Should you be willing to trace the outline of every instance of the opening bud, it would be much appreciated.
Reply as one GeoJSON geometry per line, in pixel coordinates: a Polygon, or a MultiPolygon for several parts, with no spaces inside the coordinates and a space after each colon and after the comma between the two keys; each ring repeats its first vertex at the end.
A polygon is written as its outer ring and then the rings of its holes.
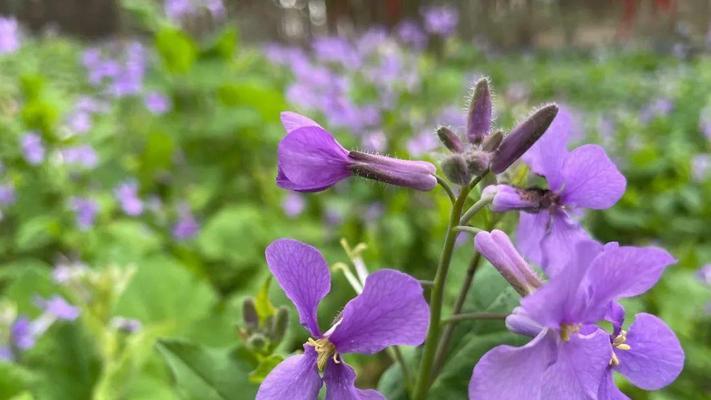
{"type": "Polygon", "coordinates": [[[436,170],[435,166],[429,162],[421,161],[404,160],[356,151],[350,151],[348,155],[350,162],[349,168],[352,174],[366,178],[384,182],[390,184],[425,191],[431,190],[438,184],[434,175],[436,170]]]}
{"type": "Polygon", "coordinates": [[[480,232],[475,237],[475,245],[477,249],[484,257],[488,259],[491,263],[519,294],[525,296],[532,293],[543,284],[542,282],[514,247],[508,236],[502,231],[494,229],[491,233],[487,232],[480,232]]]}
{"type": "Polygon", "coordinates": [[[515,128],[504,138],[495,155],[492,162],[491,168],[494,173],[498,174],[503,172],[518,159],[543,135],[554,119],[558,112],[558,106],[553,104],[542,107],[515,128]]]}

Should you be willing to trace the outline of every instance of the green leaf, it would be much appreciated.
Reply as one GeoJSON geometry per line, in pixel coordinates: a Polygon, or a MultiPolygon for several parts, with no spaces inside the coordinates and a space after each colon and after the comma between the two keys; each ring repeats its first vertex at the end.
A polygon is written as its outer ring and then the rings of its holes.
{"type": "Polygon", "coordinates": [[[23,395],[24,392],[30,388],[32,377],[31,373],[20,366],[16,364],[0,361],[0,399],[7,399],[23,395]]]}
{"type": "Polygon", "coordinates": [[[264,283],[257,294],[255,298],[255,307],[261,324],[268,318],[276,313],[276,309],[271,302],[269,298],[269,289],[271,282],[271,276],[269,276],[264,283]]]}
{"type": "Polygon", "coordinates": [[[163,28],[155,35],[156,47],[163,63],[167,70],[173,73],[186,73],[191,69],[197,56],[197,46],[191,38],[181,30],[173,28],[163,28]]]}
{"type": "Polygon", "coordinates": [[[171,372],[181,397],[185,399],[214,400],[237,400],[253,398],[256,393],[256,386],[248,381],[247,376],[252,368],[248,363],[236,357],[236,352],[229,349],[210,349],[184,341],[171,339],[159,341],[156,346],[163,357],[171,372]]]}

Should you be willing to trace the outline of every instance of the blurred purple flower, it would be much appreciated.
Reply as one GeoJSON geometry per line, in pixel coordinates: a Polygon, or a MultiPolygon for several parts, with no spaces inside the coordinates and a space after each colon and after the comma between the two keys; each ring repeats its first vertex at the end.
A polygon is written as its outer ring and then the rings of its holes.
{"type": "Polygon", "coordinates": [[[707,264],[703,266],[697,271],[697,276],[700,281],[705,284],[711,286],[711,264],[707,264]]]}
{"type": "Polygon", "coordinates": [[[33,347],[36,343],[37,335],[32,326],[32,322],[25,316],[19,316],[12,325],[10,334],[12,343],[20,350],[23,351],[27,350],[33,347]]]}
{"type": "Polygon", "coordinates": [[[130,334],[135,333],[141,330],[143,326],[140,320],[134,319],[119,316],[111,318],[111,326],[115,329],[122,332],[130,334]]]}
{"type": "Polygon", "coordinates": [[[668,115],[672,110],[674,105],[672,101],[668,98],[659,98],[646,106],[641,110],[640,115],[640,120],[644,123],[649,123],[652,119],[668,115]]]}
{"type": "Polygon", "coordinates": [[[384,207],[382,203],[378,202],[373,202],[368,205],[362,215],[363,221],[368,222],[374,222],[380,219],[384,212],[384,207]]]}
{"type": "Polygon", "coordinates": [[[367,57],[376,51],[381,46],[388,41],[388,33],[384,28],[376,26],[377,27],[371,27],[358,38],[355,45],[358,53],[362,57],[367,57]]]}
{"type": "Polygon", "coordinates": [[[186,205],[181,205],[180,207],[178,220],[172,230],[172,234],[175,239],[180,241],[189,239],[195,236],[199,232],[200,226],[198,222],[190,210],[186,205]]]}
{"type": "Polygon", "coordinates": [[[213,18],[219,19],[224,17],[226,13],[226,9],[222,0],[204,0],[204,4],[205,8],[209,11],[213,18]]]}
{"type": "Polygon", "coordinates": [[[704,135],[708,140],[711,140],[711,106],[706,106],[701,112],[699,118],[699,128],[704,135]]]}
{"type": "Polygon", "coordinates": [[[708,175],[711,168],[711,154],[698,154],[693,157],[692,160],[691,170],[692,174],[692,179],[697,182],[703,181],[708,175]]]}
{"type": "Polygon", "coordinates": [[[356,69],[360,68],[362,62],[356,50],[353,46],[346,38],[339,36],[325,36],[318,37],[313,41],[312,46],[315,56],[321,63],[336,63],[347,69],[356,69]]]}
{"type": "Polygon", "coordinates": [[[423,49],[427,44],[427,36],[420,26],[416,23],[407,19],[399,24],[396,29],[397,35],[401,41],[416,49],[423,49]]]}
{"type": "Polygon", "coordinates": [[[385,134],[380,130],[367,133],[363,135],[361,143],[363,147],[366,151],[382,153],[387,150],[387,138],[385,134]]]}
{"type": "Polygon", "coordinates": [[[54,296],[46,300],[39,297],[36,301],[37,305],[45,312],[54,317],[60,320],[73,321],[79,316],[80,312],[78,308],[70,304],[63,298],[59,296],[54,296]]]}
{"type": "Polygon", "coordinates": [[[68,262],[64,261],[57,264],[54,268],[52,272],[52,277],[54,281],[62,285],[67,284],[73,280],[85,274],[89,269],[86,265],[80,262],[68,262]]]}
{"type": "Polygon", "coordinates": [[[431,131],[427,130],[411,138],[407,141],[406,146],[408,152],[411,156],[418,157],[422,156],[434,150],[439,146],[439,142],[436,135],[431,131]]]}
{"type": "Polygon", "coordinates": [[[170,19],[174,21],[178,21],[187,16],[195,12],[195,6],[193,5],[191,0],[164,0],[164,9],[166,16],[170,19]]]}
{"type": "Polygon", "coordinates": [[[119,202],[122,209],[126,215],[133,216],[140,215],[143,211],[143,202],[138,196],[138,184],[132,181],[127,181],[118,185],[114,190],[115,197],[119,202]]]}
{"type": "Polygon", "coordinates": [[[165,96],[160,93],[156,92],[151,92],[146,95],[144,103],[146,107],[150,112],[154,114],[159,115],[163,114],[170,110],[171,106],[169,99],[165,96]]]}
{"type": "Polygon", "coordinates": [[[305,207],[305,201],[304,196],[298,193],[288,192],[282,203],[282,208],[286,215],[291,218],[295,217],[299,215],[304,211],[305,207]]]}
{"type": "Polygon", "coordinates": [[[21,146],[24,157],[29,164],[35,165],[39,165],[44,160],[45,154],[45,149],[41,137],[37,134],[33,132],[30,132],[23,135],[21,139],[21,146]]]}
{"type": "Polygon", "coordinates": [[[71,165],[79,165],[88,168],[94,168],[98,162],[98,155],[91,145],[86,144],[65,148],[60,151],[64,163],[71,165]]]}
{"type": "Polygon", "coordinates": [[[73,133],[82,134],[86,133],[91,129],[92,125],[91,115],[87,112],[81,111],[73,111],[67,118],[67,126],[73,133]]]}
{"type": "Polygon", "coordinates": [[[75,197],[71,199],[71,207],[75,214],[77,224],[80,230],[87,230],[93,226],[98,209],[98,205],[95,201],[88,198],[75,197]]]}
{"type": "Polygon", "coordinates": [[[16,198],[16,194],[14,186],[10,184],[0,184],[0,206],[9,205],[15,202],[16,198]]]}
{"type": "Polygon", "coordinates": [[[431,34],[447,37],[452,35],[456,30],[459,17],[458,12],[455,8],[447,6],[436,6],[427,8],[423,12],[425,30],[431,34]]]}
{"type": "Polygon", "coordinates": [[[527,100],[530,94],[530,89],[525,83],[521,82],[513,82],[506,88],[505,95],[506,99],[511,103],[521,103],[527,100]]]}
{"type": "Polygon", "coordinates": [[[16,51],[20,48],[20,41],[19,28],[16,18],[10,17],[0,16],[0,55],[12,53],[16,51]]]}
{"type": "Polygon", "coordinates": [[[10,362],[14,360],[14,356],[10,347],[8,346],[4,346],[0,345],[0,360],[10,362]]]}

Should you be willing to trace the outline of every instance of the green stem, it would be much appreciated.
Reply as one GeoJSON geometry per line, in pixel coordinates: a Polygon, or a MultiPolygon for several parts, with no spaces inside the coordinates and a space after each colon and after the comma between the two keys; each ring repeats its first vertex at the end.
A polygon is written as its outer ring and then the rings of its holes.
{"type": "Polygon", "coordinates": [[[448,318],[442,320],[442,324],[449,324],[455,322],[467,320],[503,320],[509,315],[505,313],[481,312],[473,312],[471,313],[467,313],[455,314],[448,318]]]}
{"type": "Polygon", "coordinates": [[[464,213],[459,222],[459,225],[466,225],[473,216],[477,213],[484,207],[492,202],[492,198],[482,198],[475,203],[464,213]]]}
{"type": "Polygon", "coordinates": [[[446,181],[442,178],[438,176],[435,175],[438,184],[444,189],[452,203],[455,203],[456,197],[453,191],[446,181]]]}
{"type": "Polygon", "coordinates": [[[444,287],[456,239],[458,233],[453,229],[459,223],[465,203],[470,192],[481,180],[481,176],[473,180],[469,185],[463,186],[461,191],[453,206],[441,254],[430,297],[430,324],[424,348],[413,399],[418,400],[425,400],[432,378],[431,373],[440,333],[442,304],[444,296],[444,287]]]}
{"type": "Polygon", "coordinates": [[[475,235],[485,230],[479,228],[468,226],[457,226],[453,228],[455,231],[462,232],[466,232],[475,235]]]}

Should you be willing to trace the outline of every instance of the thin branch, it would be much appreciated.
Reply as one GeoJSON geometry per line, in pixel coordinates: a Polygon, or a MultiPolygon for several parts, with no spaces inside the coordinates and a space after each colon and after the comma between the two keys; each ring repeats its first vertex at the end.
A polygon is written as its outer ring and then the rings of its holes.
{"type": "Polygon", "coordinates": [[[470,313],[455,314],[448,318],[442,320],[442,324],[447,324],[460,321],[467,320],[503,320],[510,314],[504,313],[482,312],[474,312],[470,313]]]}
{"type": "Polygon", "coordinates": [[[472,234],[475,235],[480,232],[483,232],[484,230],[479,228],[468,226],[457,226],[453,228],[453,230],[461,232],[467,232],[472,234]]]}
{"type": "Polygon", "coordinates": [[[430,280],[419,280],[419,283],[424,287],[432,287],[434,284],[434,282],[430,280]]]}
{"type": "Polygon", "coordinates": [[[466,225],[473,216],[477,213],[483,208],[492,202],[492,199],[487,197],[482,197],[467,210],[463,215],[460,220],[459,225],[466,225]]]}
{"type": "Polygon", "coordinates": [[[453,203],[456,201],[456,197],[453,191],[447,182],[442,178],[436,175],[435,176],[438,184],[444,189],[448,196],[451,202],[453,203]]]}

